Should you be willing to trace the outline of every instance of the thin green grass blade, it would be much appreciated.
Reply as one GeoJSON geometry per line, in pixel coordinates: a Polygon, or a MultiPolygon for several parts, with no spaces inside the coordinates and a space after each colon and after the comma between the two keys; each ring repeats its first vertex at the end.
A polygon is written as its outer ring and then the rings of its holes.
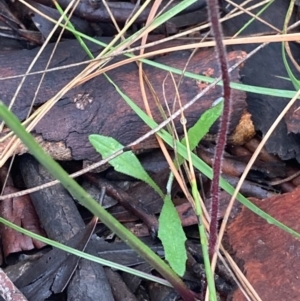
{"type": "MultiPolygon", "coordinates": [[[[294,75],[291,69],[287,60],[285,48],[285,44],[286,43],[282,42],[282,56],[284,64],[290,79],[292,82],[295,88],[295,90],[299,90],[300,88],[300,82],[294,75]]],[[[283,28],[283,33],[285,33],[287,32],[288,22],[294,8],[295,2],[295,0],[291,0],[290,3],[288,10],[287,10],[283,28]]]]}
{"type": "Polygon", "coordinates": [[[285,47],[283,42],[282,44],[282,56],[285,67],[287,72],[289,76],[289,78],[293,84],[293,85],[295,88],[295,90],[299,90],[300,88],[300,82],[294,75],[288,63],[286,56],[285,47]]]}

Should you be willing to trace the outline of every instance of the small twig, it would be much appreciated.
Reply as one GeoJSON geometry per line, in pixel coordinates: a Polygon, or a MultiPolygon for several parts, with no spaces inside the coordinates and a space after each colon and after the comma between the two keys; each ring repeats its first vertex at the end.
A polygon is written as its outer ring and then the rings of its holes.
{"type": "Polygon", "coordinates": [[[274,186],[282,184],[288,182],[292,180],[300,175],[300,170],[291,175],[283,179],[271,181],[268,182],[268,184],[274,186]]]}

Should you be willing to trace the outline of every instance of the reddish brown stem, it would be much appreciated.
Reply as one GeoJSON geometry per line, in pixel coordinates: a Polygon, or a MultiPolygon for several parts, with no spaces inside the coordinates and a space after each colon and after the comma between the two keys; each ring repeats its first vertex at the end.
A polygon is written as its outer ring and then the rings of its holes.
{"type": "Polygon", "coordinates": [[[230,118],[231,98],[230,80],[226,55],[226,51],[223,42],[223,35],[219,19],[219,9],[218,0],[207,0],[207,4],[212,30],[215,38],[216,46],[216,51],[221,71],[223,83],[223,87],[224,107],[222,116],[220,122],[220,128],[218,134],[213,167],[213,176],[211,188],[212,201],[211,208],[210,234],[209,239],[209,253],[211,259],[213,257],[217,240],[217,230],[218,220],[217,220],[219,208],[219,182],[221,174],[222,162],[223,155],[226,142],[230,118]]]}

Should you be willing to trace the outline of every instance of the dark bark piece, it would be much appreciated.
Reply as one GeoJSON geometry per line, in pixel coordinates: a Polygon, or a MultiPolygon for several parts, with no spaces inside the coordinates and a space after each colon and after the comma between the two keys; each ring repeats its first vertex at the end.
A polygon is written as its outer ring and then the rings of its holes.
{"type": "MultiPolygon", "coordinates": [[[[119,242],[109,243],[102,240],[98,240],[97,244],[95,244],[95,248],[97,253],[97,256],[107,260],[127,266],[134,266],[145,262],[145,260],[139,256],[136,252],[129,247],[123,242],[119,242]]],[[[147,237],[148,238],[140,238],[144,243],[155,252],[159,254],[163,254],[163,248],[161,244],[153,241],[151,238],[147,237]]]]}
{"type": "MultiPolygon", "coordinates": [[[[34,301],[43,300],[48,297],[53,293],[58,293],[62,292],[72,276],[77,266],[79,259],[79,257],[69,254],[59,249],[53,249],[38,260],[24,273],[14,282],[26,296],[29,300],[34,301]]],[[[65,243],[69,246],[83,251],[95,225],[95,220],[90,222],[88,226],[84,229],[82,229],[74,236],[65,243]]]]}
{"type": "MultiPolygon", "coordinates": [[[[74,14],[84,19],[91,21],[111,22],[111,18],[108,12],[105,7],[100,0],[81,0],[75,10],[74,14]]],[[[134,3],[118,1],[113,1],[107,3],[111,10],[113,15],[117,22],[124,23],[131,15],[135,7],[134,3]]],[[[198,0],[183,11],[184,12],[188,12],[200,9],[206,6],[205,0],[198,0]]],[[[151,8],[151,4],[140,14],[136,21],[138,23],[145,22],[149,14],[151,8]]],[[[69,4],[71,0],[60,0],[59,3],[65,9],[69,4]]],[[[52,6],[52,0],[38,0],[37,2],[50,6],[52,6]]],[[[178,4],[178,0],[167,7],[170,8],[178,4]]],[[[160,8],[161,9],[170,1],[164,1],[160,8]]]]}
{"type": "MultiPolygon", "coordinates": [[[[85,301],[100,301],[104,300],[110,301],[114,301],[110,285],[108,281],[103,267],[99,264],[86,260],[81,259],[78,267],[67,289],[67,300],[70,301],[84,300],[85,301]]],[[[98,244],[98,239],[92,237],[86,249],[87,253],[98,256],[96,251],[94,246],[98,244]]]]}
{"type": "MultiPolygon", "coordinates": [[[[60,242],[65,242],[71,238],[81,230],[84,228],[84,223],[77,209],[73,200],[66,190],[60,185],[55,186],[36,192],[31,195],[34,205],[46,232],[49,237],[60,242]]],[[[32,157],[28,155],[24,155],[21,160],[21,169],[24,180],[28,187],[36,186],[38,184],[42,184],[52,180],[52,178],[46,170],[32,157]]],[[[103,270],[98,263],[94,263],[87,264],[81,267],[81,273],[84,273],[84,266],[91,272],[91,268],[98,271],[97,274],[90,275],[91,279],[83,278],[74,278],[77,286],[79,281],[81,286],[87,288],[87,280],[89,284],[97,286],[99,280],[95,276],[103,275],[99,278],[105,277],[103,270]]],[[[52,286],[54,279],[45,278],[46,283],[43,286],[47,288],[52,286]]],[[[111,289],[107,287],[105,291],[99,292],[99,294],[106,293],[111,289]]],[[[85,297],[86,295],[88,301],[88,292],[81,292],[85,297]]],[[[109,294],[106,297],[109,301],[111,294],[109,294]]],[[[106,288],[104,282],[102,288],[106,288]]],[[[83,297],[79,300],[85,300],[83,297]]],[[[79,260],[75,256],[75,260],[79,260]]],[[[72,277],[71,282],[72,284],[73,279],[72,277]]]]}
{"type": "MultiPolygon", "coordinates": [[[[99,156],[88,141],[88,134],[100,134],[113,137],[125,146],[150,130],[124,101],[112,85],[108,83],[104,76],[99,76],[67,93],[50,111],[36,127],[33,132],[41,134],[46,141],[61,142],[71,149],[73,159],[79,160],[83,159],[96,160],[99,156]],[[77,108],[78,104],[77,99],[88,101],[86,107],[82,110],[77,108]]],[[[138,105],[143,108],[142,99],[138,82],[138,75],[135,63],[111,71],[107,73],[110,77],[120,88],[126,94],[138,105]]],[[[83,67],[74,68],[47,73],[37,97],[37,105],[43,103],[52,96],[75,76],[83,67]]],[[[173,105],[175,94],[174,84],[167,72],[145,65],[145,71],[159,98],[164,104],[164,92],[171,107],[173,105]],[[164,82],[165,92],[162,90],[164,82]]],[[[0,53],[0,63],[2,67],[2,76],[6,76],[24,72],[38,50],[30,51],[12,52],[9,57],[0,53]],[[18,71],[14,70],[18,65],[18,71]]],[[[187,70],[198,74],[209,74],[215,77],[219,76],[218,68],[213,50],[204,50],[196,53],[188,66],[187,70]]],[[[65,65],[87,59],[86,55],[77,43],[68,41],[59,45],[50,67],[65,65]]],[[[40,75],[31,76],[26,80],[14,105],[13,110],[19,118],[24,119],[30,106],[40,75]]],[[[210,91],[185,112],[188,127],[194,124],[201,114],[208,109],[215,100],[221,96],[222,87],[216,87],[210,91]]],[[[202,84],[195,80],[184,77],[179,88],[179,92],[183,106],[201,91],[202,84]]],[[[231,133],[238,123],[246,107],[244,92],[233,90],[233,99],[234,101],[230,129],[231,133]]],[[[171,54],[157,59],[158,62],[183,70],[189,57],[190,51],[171,54]]],[[[0,92],[0,97],[7,105],[11,98],[20,80],[15,79],[5,83],[0,92]]],[[[54,46],[50,45],[38,62],[38,66],[33,70],[42,70],[54,46]]],[[[148,93],[149,100],[155,120],[158,122],[162,121],[160,114],[154,103],[152,95],[148,93]]],[[[235,63],[246,54],[242,52],[233,52],[228,55],[228,60],[231,65],[235,63]]],[[[239,78],[238,71],[234,70],[231,75],[233,81],[237,82],[239,78]]],[[[175,122],[180,136],[182,133],[182,127],[178,117],[175,122]]],[[[157,145],[155,138],[151,137],[148,142],[151,147],[157,145]]],[[[96,55],[100,49],[95,46],[91,46],[91,51],[96,55]]],[[[216,133],[217,129],[216,125],[212,127],[211,134],[216,133]]],[[[177,82],[181,78],[177,75],[173,76],[177,82]]]]}
{"type": "Polygon", "coordinates": [[[195,26],[199,24],[203,23],[207,21],[207,12],[204,8],[204,10],[199,10],[179,15],[174,17],[170,19],[164,24],[157,28],[154,32],[159,32],[163,34],[164,33],[167,35],[171,35],[179,32],[179,30],[185,28],[195,26]]]}
{"type": "MultiPolygon", "coordinates": [[[[76,233],[85,226],[72,198],[64,188],[60,185],[55,185],[55,186],[35,192],[31,194],[32,202],[39,216],[41,223],[49,238],[62,242],[66,241],[76,234],[76,233]]],[[[53,178],[31,155],[24,155],[20,161],[20,167],[22,176],[27,187],[29,188],[46,183],[53,180],[53,178]]]]}
{"type": "Polygon", "coordinates": [[[160,300],[170,301],[178,299],[179,297],[177,293],[178,292],[175,292],[173,288],[169,287],[153,282],[150,282],[146,284],[147,286],[147,291],[149,292],[150,300],[153,301],[162,301],[160,300]]]}
{"type": "MultiPolygon", "coordinates": [[[[279,89],[294,90],[292,83],[276,76],[288,77],[282,58],[281,43],[270,43],[252,57],[246,61],[245,65],[241,71],[243,78],[243,83],[253,85],[279,89]]],[[[249,93],[247,95],[248,110],[252,115],[252,119],[257,130],[261,131],[264,135],[290,99],[249,93]]],[[[295,158],[300,161],[300,136],[291,133],[291,128],[288,129],[286,123],[290,123],[290,114],[285,117],[285,122],[281,122],[266,144],[267,151],[271,153],[277,154],[284,160],[295,158]]],[[[275,26],[280,30],[282,29],[285,15],[290,2],[283,0],[277,0],[260,15],[262,19],[275,26]]],[[[229,36],[234,34],[248,22],[252,17],[246,14],[241,15],[223,23],[224,34],[229,36]]],[[[269,27],[257,20],[249,25],[243,32],[243,35],[257,34],[272,31],[269,27]]],[[[228,50],[243,50],[248,53],[259,45],[256,44],[238,45],[227,47],[228,50]]],[[[296,55],[295,59],[299,61],[299,47],[291,44],[291,48],[296,55]]],[[[298,72],[290,65],[297,78],[298,72]]],[[[251,11],[255,15],[261,8],[251,11]]],[[[243,0],[235,0],[236,3],[241,4],[243,0]]],[[[251,5],[261,2],[257,0],[251,3],[251,5]]],[[[292,20],[296,19],[294,14],[292,20]]],[[[295,109],[291,109],[291,114],[295,109]]]]}
{"type": "MultiPolygon", "coordinates": [[[[291,235],[275,226],[268,223],[245,207],[243,207],[241,214],[236,217],[229,227],[227,233],[231,247],[235,253],[235,257],[243,267],[247,278],[254,288],[262,300],[272,300],[276,301],[289,300],[298,300],[300,291],[300,280],[298,276],[300,267],[299,256],[300,241],[291,235]]],[[[295,231],[299,233],[300,229],[299,219],[300,213],[299,201],[300,193],[299,188],[292,192],[266,199],[262,201],[253,199],[252,200],[256,205],[281,222],[295,231]]],[[[238,289],[231,300],[238,301],[247,300],[238,289]]]]}
{"type": "MultiPolygon", "coordinates": [[[[42,34],[46,39],[48,37],[53,28],[54,28],[55,24],[46,19],[39,14],[38,14],[33,11],[32,10],[30,15],[33,21],[37,25],[37,28],[42,34]]],[[[80,32],[90,36],[94,36],[94,31],[89,23],[73,15],[70,20],[70,21],[75,28],[80,32]]],[[[55,8],[51,8],[38,3],[35,1],[28,1],[34,8],[55,20],[58,21],[61,15],[55,8]]],[[[64,30],[63,38],[73,38],[75,35],[67,30],[64,30]]],[[[61,31],[61,27],[59,27],[54,34],[54,37],[58,37],[61,31]]]]}
{"type": "MultiPolygon", "coordinates": [[[[118,140],[121,144],[126,145],[138,138],[149,130],[148,126],[143,123],[139,117],[135,114],[118,94],[113,86],[108,84],[107,80],[101,76],[90,81],[77,89],[79,96],[83,93],[93,101],[83,110],[78,110],[71,99],[66,99],[61,101],[49,111],[41,123],[39,123],[35,129],[36,132],[43,135],[44,139],[55,141],[65,141],[67,145],[72,151],[73,158],[77,160],[82,159],[97,159],[98,156],[88,141],[88,135],[92,133],[110,136],[118,140]]],[[[136,69],[134,65],[126,67],[126,74],[117,69],[107,73],[122,90],[141,107],[143,107],[141,103],[142,99],[140,91],[136,69]]],[[[211,106],[212,102],[220,96],[221,90],[219,86],[207,93],[197,104],[185,112],[187,119],[187,126],[189,127],[194,124],[201,114],[211,106]]],[[[148,76],[150,81],[161,100],[164,94],[162,84],[167,74],[161,70],[145,67],[145,72],[148,76]]],[[[179,92],[183,104],[194,97],[199,91],[195,80],[185,78],[180,85],[179,92]]],[[[191,63],[191,67],[187,70],[197,73],[206,68],[202,64],[204,60],[211,62],[209,68],[216,70],[217,66],[211,61],[215,59],[214,53],[205,53],[199,52],[191,63]]],[[[234,94],[235,103],[231,126],[231,131],[236,126],[245,107],[243,93],[236,91],[234,94]]],[[[167,65],[175,66],[182,69],[190,53],[184,53],[171,55],[160,60],[167,65]]],[[[175,90],[173,86],[172,80],[169,76],[165,83],[167,99],[170,106],[173,102],[175,97],[175,90]]],[[[160,114],[151,95],[148,94],[150,104],[154,116],[157,122],[161,122],[160,114]]],[[[177,117],[176,126],[180,136],[182,133],[182,127],[177,117]]],[[[149,139],[149,143],[152,147],[156,145],[156,139],[153,137],[149,139]]],[[[180,76],[174,76],[177,82],[180,76]]],[[[218,76],[215,72],[214,76],[218,76]]]]}
{"type": "MultiPolygon", "coordinates": [[[[58,249],[53,249],[46,254],[31,266],[22,276],[17,279],[16,284],[29,299],[33,301],[43,300],[48,297],[53,293],[60,293],[65,288],[77,267],[78,262],[80,258],[58,249]]],[[[71,288],[68,288],[68,300],[103,300],[102,297],[106,300],[113,301],[111,291],[108,283],[105,278],[105,274],[101,266],[90,261],[85,260],[81,260],[79,266],[78,270],[72,279],[70,283],[71,288]],[[75,299],[79,296],[82,296],[78,299],[75,299]]],[[[94,230],[96,219],[89,223],[87,227],[81,230],[66,243],[69,246],[80,250],[84,250],[92,231],[94,230]]],[[[91,254],[95,255],[93,244],[97,243],[95,240],[89,243],[86,251],[91,254]]]]}
{"type": "MultiPolygon", "coordinates": [[[[143,280],[142,278],[132,274],[126,273],[122,273],[121,275],[123,280],[128,287],[132,292],[136,292],[136,291],[140,285],[143,280]]],[[[136,270],[144,272],[150,274],[153,269],[151,265],[149,263],[145,262],[134,267],[136,270]]]]}
{"type": "MultiPolygon", "coordinates": [[[[52,249],[52,250],[39,259],[23,274],[15,281],[16,287],[17,285],[28,298],[34,298],[34,300],[39,300],[49,297],[53,292],[51,288],[56,276],[57,272],[60,268],[68,259],[68,257],[73,258],[69,254],[61,250],[57,249],[52,249]]],[[[83,239],[84,235],[84,231],[80,231],[69,240],[67,244],[71,247],[76,247],[77,242],[83,239]]]]}
{"type": "Polygon", "coordinates": [[[11,265],[9,265],[4,269],[9,278],[14,282],[26,272],[33,264],[45,254],[49,252],[51,249],[50,247],[46,247],[41,250],[40,249],[37,253],[30,255],[26,254],[22,254],[18,257],[18,261],[15,263],[11,265]]]}
{"type": "Polygon", "coordinates": [[[113,271],[111,268],[106,268],[105,270],[108,280],[110,283],[114,297],[114,301],[136,301],[138,300],[135,296],[129,289],[122,279],[118,272],[113,271]]]}

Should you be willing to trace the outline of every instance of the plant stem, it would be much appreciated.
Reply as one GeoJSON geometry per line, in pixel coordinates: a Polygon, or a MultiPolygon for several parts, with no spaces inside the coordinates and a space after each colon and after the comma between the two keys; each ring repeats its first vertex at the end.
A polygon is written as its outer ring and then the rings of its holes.
{"type": "Polygon", "coordinates": [[[217,301],[215,285],[213,274],[211,269],[209,256],[208,249],[207,236],[204,225],[203,220],[203,214],[201,206],[199,192],[197,186],[197,184],[195,178],[191,181],[192,192],[195,202],[196,214],[198,222],[198,228],[200,236],[200,240],[202,251],[203,257],[206,276],[208,286],[209,290],[210,301],[217,301]]]}
{"type": "Polygon", "coordinates": [[[223,42],[223,36],[221,26],[219,20],[219,9],[218,0],[207,0],[208,13],[210,18],[211,26],[215,38],[216,46],[216,50],[221,72],[223,83],[223,90],[224,104],[223,113],[220,122],[220,126],[218,134],[213,167],[213,178],[211,188],[212,203],[211,208],[210,234],[209,239],[209,253],[211,259],[214,253],[217,240],[217,227],[218,223],[217,219],[219,208],[219,183],[221,174],[223,154],[225,148],[230,119],[231,99],[230,79],[228,69],[228,65],[226,55],[226,51],[223,42]]]}

